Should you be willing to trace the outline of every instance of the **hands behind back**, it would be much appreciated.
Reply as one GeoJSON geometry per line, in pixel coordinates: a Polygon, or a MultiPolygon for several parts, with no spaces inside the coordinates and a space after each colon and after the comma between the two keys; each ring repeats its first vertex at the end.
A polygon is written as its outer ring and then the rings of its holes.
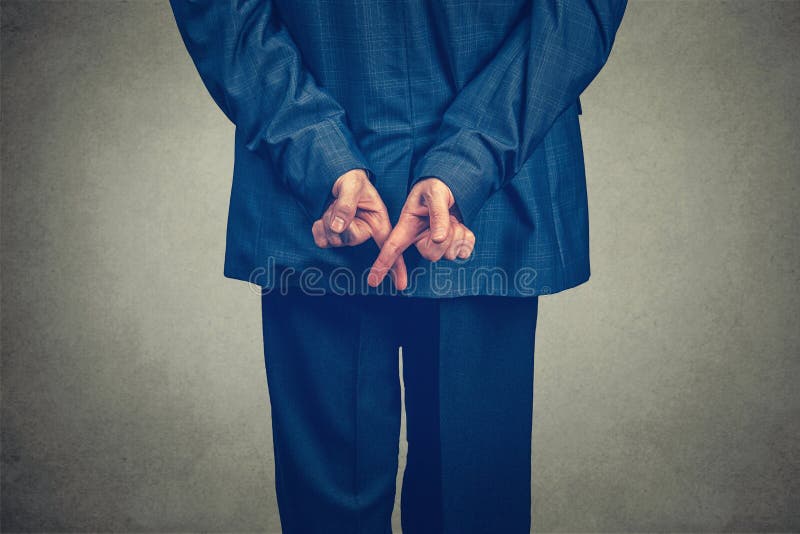
{"type": "Polygon", "coordinates": [[[381,250],[370,271],[368,282],[373,288],[380,284],[386,274],[390,272],[397,289],[404,290],[408,284],[408,276],[402,253],[414,243],[423,257],[431,261],[438,261],[443,257],[450,260],[469,257],[475,245],[475,235],[461,222],[452,193],[447,185],[437,178],[427,178],[417,183],[410,192],[396,226],[392,228],[385,204],[363,170],[356,169],[342,175],[334,184],[332,190],[334,199],[321,218],[313,223],[312,230],[315,242],[321,248],[359,245],[371,237],[381,250]]]}

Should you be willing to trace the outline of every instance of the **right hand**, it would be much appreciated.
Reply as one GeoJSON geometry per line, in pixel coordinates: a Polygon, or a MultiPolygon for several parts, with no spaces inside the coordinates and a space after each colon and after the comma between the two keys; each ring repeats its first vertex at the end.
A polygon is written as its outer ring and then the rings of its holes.
{"type": "MultiPolygon", "coordinates": [[[[372,238],[380,250],[392,230],[392,227],[386,206],[364,170],[354,169],[344,174],[337,179],[332,188],[333,200],[320,219],[314,222],[312,229],[315,244],[321,248],[348,246],[357,246],[372,238]]],[[[404,259],[400,256],[392,263],[391,275],[395,285],[400,291],[408,286],[408,277],[404,259]]]]}
{"type": "Polygon", "coordinates": [[[388,237],[371,269],[368,279],[368,284],[374,286],[379,284],[408,247],[415,244],[421,256],[432,262],[436,262],[443,258],[448,260],[465,259],[472,254],[476,240],[472,231],[463,224],[451,190],[444,182],[433,176],[419,181],[410,191],[397,223],[388,237]]]}

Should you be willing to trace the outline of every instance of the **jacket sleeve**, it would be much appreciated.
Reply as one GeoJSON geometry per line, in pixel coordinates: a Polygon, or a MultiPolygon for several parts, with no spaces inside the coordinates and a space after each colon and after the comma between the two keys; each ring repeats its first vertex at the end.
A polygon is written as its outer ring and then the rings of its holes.
{"type": "Polygon", "coordinates": [[[490,195],[505,185],[520,169],[544,137],[558,116],[573,104],[606,62],[626,6],[626,0],[531,0],[528,12],[514,28],[497,53],[459,92],[445,111],[435,142],[414,167],[412,185],[424,178],[434,176],[448,183],[465,223],[470,223],[490,195]]]}
{"type": "Polygon", "coordinates": [[[271,0],[169,0],[182,38],[203,82],[214,100],[244,137],[248,149],[269,158],[277,168],[280,178],[314,220],[323,214],[334,181],[347,170],[363,168],[373,181],[374,175],[347,125],[344,109],[328,92],[316,84],[314,77],[303,65],[299,50],[281,21],[271,0]]]}

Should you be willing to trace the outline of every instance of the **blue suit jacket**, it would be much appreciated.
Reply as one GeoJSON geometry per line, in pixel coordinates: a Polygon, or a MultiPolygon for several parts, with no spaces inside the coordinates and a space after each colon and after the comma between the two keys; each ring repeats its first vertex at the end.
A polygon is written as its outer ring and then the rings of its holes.
{"type": "MultiPolygon", "coordinates": [[[[226,245],[225,275],[269,288],[297,284],[309,291],[365,292],[367,271],[378,251],[372,240],[358,247],[318,249],[310,228],[329,202],[332,183],[348,169],[365,168],[395,221],[411,186],[422,177],[435,176],[449,184],[465,222],[478,239],[470,260],[427,262],[411,247],[405,255],[411,273],[408,295],[430,297],[484,294],[520,296],[558,292],[586,281],[589,276],[588,216],[578,97],[606,62],[626,5],[626,0],[171,0],[171,4],[182,38],[211,96],[236,127],[235,160],[226,245]]],[[[379,292],[389,291],[388,277],[379,292]]]]}

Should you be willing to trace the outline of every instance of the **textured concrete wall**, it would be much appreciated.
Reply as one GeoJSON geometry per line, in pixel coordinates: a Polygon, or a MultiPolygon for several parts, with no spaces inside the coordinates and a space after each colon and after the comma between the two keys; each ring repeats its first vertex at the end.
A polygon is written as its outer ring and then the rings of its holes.
{"type": "MultiPolygon", "coordinates": [[[[232,128],[207,96],[181,43],[166,1],[2,2],[2,531],[277,531],[269,412],[263,368],[258,297],[243,283],[224,279],[221,272],[232,157],[232,128]]],[[[798,333],[798,183],[800,179],[800,3],[792,1],[632,1],[609,65],[582,98],[592,229],[593,279],[585,286],[541,301],[537,354],[534,438],[534,527],[538,532],[707,531],[800,531],[800,337],[798,333]]]]}

